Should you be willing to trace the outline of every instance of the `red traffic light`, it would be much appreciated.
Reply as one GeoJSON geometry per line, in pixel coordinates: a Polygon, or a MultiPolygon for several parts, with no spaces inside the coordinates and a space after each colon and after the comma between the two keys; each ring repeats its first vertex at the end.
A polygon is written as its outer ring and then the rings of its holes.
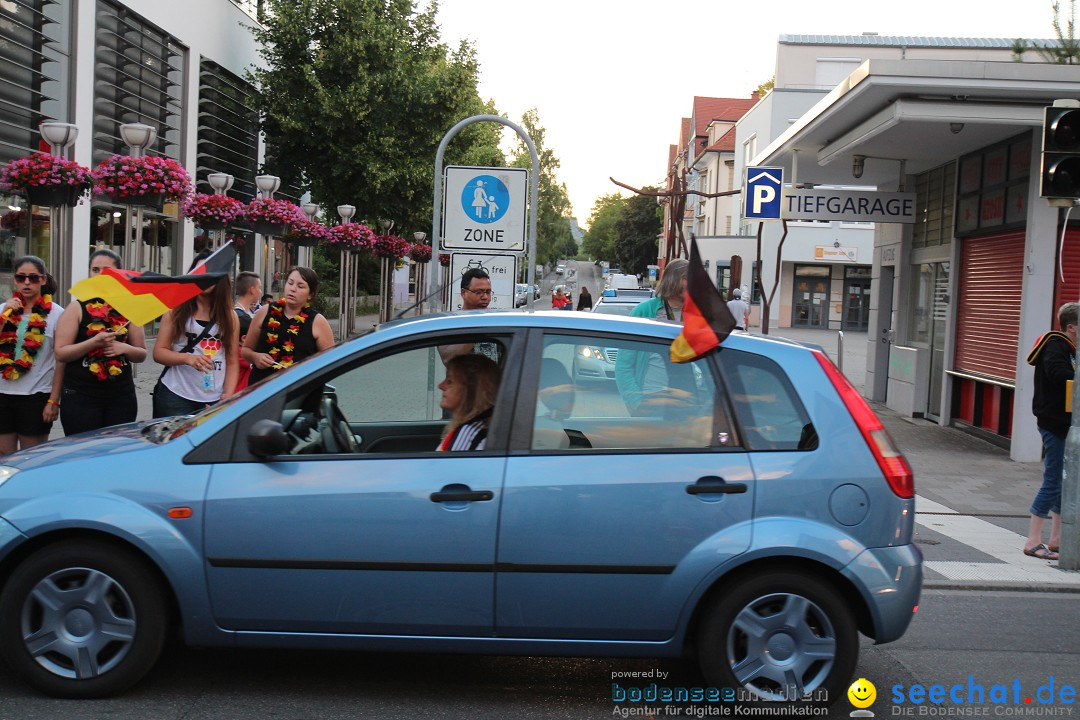
{"type": "Polygon", "coordinates": [[[1064,108],[1052,107],[1047,109],[1043,151],[1080,151],[1080,108],[1064,108]]]}

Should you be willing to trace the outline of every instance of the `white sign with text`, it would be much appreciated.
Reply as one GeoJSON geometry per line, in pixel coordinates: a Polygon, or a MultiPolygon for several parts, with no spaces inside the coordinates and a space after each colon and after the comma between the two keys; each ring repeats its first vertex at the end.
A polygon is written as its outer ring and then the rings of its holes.
{"type": "Polygon", "coordinates": [[[517,256],[486,253],[452,253],[450,267],[450,310],[462,310],[462,300],[460,290],[460,278],[469,268],[480,268],[487,272],[490,278],[493,292],[489,308],[496,309],[514,309],[517,256]]]}
{"type": "Polygon", "coordinates": [[[781,217],[786,220],[810,220],[860,222],[915,223],[915,193],[836,190],[820,188],[807,189],[784,188],[781,208],[781,217]]]}

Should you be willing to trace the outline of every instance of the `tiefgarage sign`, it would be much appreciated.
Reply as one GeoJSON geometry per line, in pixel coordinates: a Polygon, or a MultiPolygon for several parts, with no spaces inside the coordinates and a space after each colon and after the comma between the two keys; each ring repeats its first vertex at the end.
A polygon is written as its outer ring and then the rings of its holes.
{"type": "Polygon", "coordinates": [[[520,252],[526,249],[526,216],[528,173],[525,169],[447,166],[445,170],[443,209],[444,225],[442,243],[444,248],[474,251],[487,250],[502,252],[520,252]]]}
{"type": "Polygon", "coordinates": [[[812,220],[858,222],[915,223],[915,193],[832,190],[820,188],[808,189],[785,188],[781,208],[781,218],[788,220],[812,220]]]}

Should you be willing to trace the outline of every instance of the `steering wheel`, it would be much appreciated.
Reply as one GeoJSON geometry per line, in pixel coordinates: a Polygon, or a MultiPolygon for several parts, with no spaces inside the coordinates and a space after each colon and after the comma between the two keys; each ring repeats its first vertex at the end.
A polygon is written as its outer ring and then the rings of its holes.
{"type": "Polygon", "coordinates": [[[360,447],[346,419],[338,407],[333,395],[325,395],[321,401],[321,412],[329,431],[322,433],[326,450],[331,453],[360,453],[360,447]]]}

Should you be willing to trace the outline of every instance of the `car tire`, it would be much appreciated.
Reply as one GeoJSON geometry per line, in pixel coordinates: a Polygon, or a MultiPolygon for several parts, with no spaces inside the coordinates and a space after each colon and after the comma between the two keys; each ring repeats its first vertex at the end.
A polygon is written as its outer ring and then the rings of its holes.
{"type": "Polygon", "coordinates": [[[797,696],[818,705],[830,705],[846,691],[857,663],[858,633],[852,611],[836,589],[813,575],[794,571],[774,571],[757,576],[750,576],[731,589],[722,588],[706,610],[698,637],[698,656],[703,674],[711,686],[741,689],[740,698],[749,702],[794,700],[797,696]]]}
{"type": "Polygon", "coordinates": [[[79,541],[59,543],[42,548],[21,562],[13,571],[0,596],[0,652],[13,671],[38,690],[52,696],[67,698],[94,698],[115,695],[136,683],[149,671],[161,653],[168,627],[166,597],[154,571],[146,561],[129,551],[108,543],[79,541]]]}

